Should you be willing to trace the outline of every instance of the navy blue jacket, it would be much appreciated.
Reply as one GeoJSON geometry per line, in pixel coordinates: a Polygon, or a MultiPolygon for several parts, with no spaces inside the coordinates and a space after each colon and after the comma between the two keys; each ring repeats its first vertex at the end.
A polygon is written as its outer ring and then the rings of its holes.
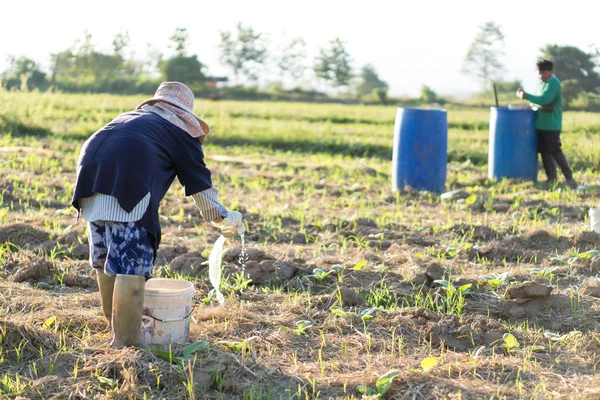
{"type": "Polygon", "coordinates": [[[176,176],[184,187],[187,196],[209,189],[212,185],[210,170],[206,167],[200,141],[188,135],[185,131],[157,115],[142,111],[135,111],[122,114],[90,137],[83,145],[78,162],[76,184],[71,204],[80,211],[79,200],[97,193],[114,196],[125,211],[131,212],[147,193],[151,191],[151,199],[148,208],[139,223],[152,236],[154,252],[158,249],[161,237],[158,213],[159,205],[176,176]]]}

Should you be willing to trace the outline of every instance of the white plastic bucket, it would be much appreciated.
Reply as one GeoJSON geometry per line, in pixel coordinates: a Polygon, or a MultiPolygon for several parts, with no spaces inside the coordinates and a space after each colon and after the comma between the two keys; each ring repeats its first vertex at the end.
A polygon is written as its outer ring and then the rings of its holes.
{"type": "Polygon", "coordinates": [[[144,315],[142,319],[142,340],[148,345],[163,345],[173,343],[184,343],[188,341],[192,303],[195,291],[192,283],[184,280],[161,278],[154,278],[147,281],[145,285],[144,306],[144,315]]]}
{"type": "Polygon", "coordinates": [[[590,222],[590,226],[591,230],[595,232],[600,233],[600,209],[598,208],[590,208],[589,212],[590,222]]]}

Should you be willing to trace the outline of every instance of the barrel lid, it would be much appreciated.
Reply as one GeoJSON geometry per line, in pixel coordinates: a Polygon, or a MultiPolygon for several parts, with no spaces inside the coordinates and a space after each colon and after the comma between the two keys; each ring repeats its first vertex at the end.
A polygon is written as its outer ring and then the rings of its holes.
{"type": "Polygon", "coordinates": [[[146,294],[173,295],[183,295],[187,294],[194,295],[194,285],[190,282],[185,280],[166,278],[153,278],[146,281],[145,288],[146,294]]]}

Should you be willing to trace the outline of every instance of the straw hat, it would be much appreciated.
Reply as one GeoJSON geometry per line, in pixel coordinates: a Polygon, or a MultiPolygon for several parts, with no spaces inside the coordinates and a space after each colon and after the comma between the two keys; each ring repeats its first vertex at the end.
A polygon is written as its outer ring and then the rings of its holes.
{"type": "Polygon", "coordinates": [[[178,82],[162,82],[158,88],[153,98],[145,100],[136,107],[139,109],[144,105],[152,105],[158,101],[162,101],[170,104],[190,114],[198,120],[202,129],[207,136],[210,131],[209,125],[202,119],[193,113],[194,105],[194,93],[185,84],[178,82]]]}

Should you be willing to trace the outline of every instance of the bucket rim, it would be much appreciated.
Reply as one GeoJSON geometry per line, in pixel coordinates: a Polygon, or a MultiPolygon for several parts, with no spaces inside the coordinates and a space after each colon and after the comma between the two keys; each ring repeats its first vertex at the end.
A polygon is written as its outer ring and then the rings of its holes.
{"type": "Polygon", "coordinates": [[[180,279],[166,278],[151,278],[146,282],[145,289],[145,295],[165,297],[181,297],[184,295],[188,295],[185,297],[194,297],[195,291],[193,283],[185,280],[180,279]],[[154,285],[158,285],[162,282],[169,282],[178,284],[180,287],[165,289],[160,287],[153,287],[154,285]]]}

